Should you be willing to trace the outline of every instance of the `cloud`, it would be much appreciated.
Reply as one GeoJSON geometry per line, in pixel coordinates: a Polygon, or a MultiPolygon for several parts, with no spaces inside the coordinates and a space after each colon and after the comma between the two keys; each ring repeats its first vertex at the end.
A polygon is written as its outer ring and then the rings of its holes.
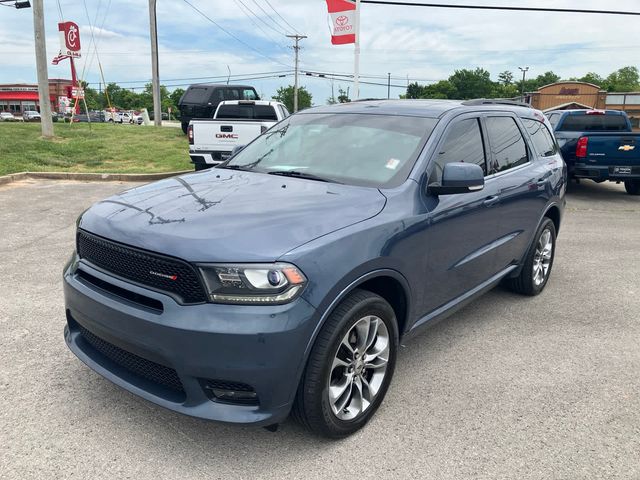
{"type": "MultiPolygon", "coordinates": [[[[579,76],[590,70],[605,75],[622,66],[638,62],[633,38],[637,37],[635,17],[454,10],[412,7],[398,7],[363,4],[361,72],[374,77],[367,80],[384,84],[388,72],[392,73],[394,85],[406,85],[407,79],[436,80],[448,77],[455,69],[485,67],[496,77],[503,70],[517,71],[518,66],[528,65],[533,76],[552,70],[564,77],[579,76]]],[[[189,0],[194,6],[243,42],[237,41],[195,11],[183,0],[158,1],[159,48],[161,78],[176,84],[187,78],[226,76],[227,64],[234,74],[286,70],[294,64],[290,40],[270,29],[266,23],[277,29],[290,30],[262,0],[189,0]],[[256,2],[270,13],[271,18],[256,6],[256,2]],[[263,20],[255,19],[248,8],[263,20]]],[[[151,76],[147,2],[122,0],[88,2],[88,15],[76,0],[60,0],[65,17],[80,24],[85,52],[78,66],[84,68],[88,81],[96,82],[100,79],[95,56],[88,50],[90,43],[89,24],[97,25],[94,35],[107,81],[132,82],[126,86],[142,86],[151,76]]],[[[269,0],[279,13],[308,38],[302,41],[301,65],[304,69],[350,74],[353,70],[353,46],[330,46],[325,2],[321,0],[269,0]]],[[[28,10],[0,9],[3,28],[0,34],[0,62],[13,67],[0,69],[0,82],[35,81],[35,72],[31,16],[28,10]]],[[[59,16],[54,2],[45,2],[48,57],[53,57],[58,51],[57,24],[59,16]]],[[[313,92],[316,103],[322,103],[331,93],[331,81],[303,76],[301,81],[313,92]]],[[[556,0],[553,7],[597,9],[603,5],[597,0],[556,0]]],[[[292,83],[290,78],[255,80],[256,87],[271,95],[281,84],[292,83]]],[[[362,85],[362,95],[367,97],[386,96],[386,86],[362,85]]],[[[615,9],[640,11],[635,0],[617,0],[615,9]]],[[[50,68],[50,76],[68,76],[68,64],[50,68]]],[[[511,5],[511,0],[476,0],[480,3],[511,5]]],[[[540,6],[536,0],[519,0],[518,5],[540,6]]],[[[333,82],[335,88],[350,85],[346,80],[333,82]]],[[[402,87],[392,89],[395,95],[402,93],[402,87]]]]}

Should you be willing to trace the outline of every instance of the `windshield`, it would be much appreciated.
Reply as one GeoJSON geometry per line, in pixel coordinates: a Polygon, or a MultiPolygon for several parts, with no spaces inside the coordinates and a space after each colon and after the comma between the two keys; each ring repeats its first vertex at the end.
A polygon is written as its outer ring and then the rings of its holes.
{"type": "Polygon", "coordinates": [[[265,133],[228,161],[223,167],[243,169],[267,173],[280,173],[295,172],[297,176],[362,186],[391,187],[401,184],[407,177],[417,158],[438,120],[430,118],[367,114],[318,114],[306,113],[292,116],[281,122],[265,133]]]}

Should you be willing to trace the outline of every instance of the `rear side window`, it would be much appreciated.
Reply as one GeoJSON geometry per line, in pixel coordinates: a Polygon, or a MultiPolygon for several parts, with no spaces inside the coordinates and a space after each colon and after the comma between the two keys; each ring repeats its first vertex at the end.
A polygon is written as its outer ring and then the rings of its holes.
{"type": "Polygon", "coordinates": [[[541,122],[530,119],[521,119],[531,138],[536,150],[541,156],[546,157],[555,155],[557,151],[556,143],[553,137],[545,125],[541,122]]]}
{"type": "Polygon", "coordinates": [[[510,117],[488,117],[486,120],[487,131],[491,148],[491,158],[489,164],[489,174],[492,174],[510,169],[528,162],[528,158],[526,144],[521,132],[516,123],[514,118],[510,117]]]}
{"type": "Polygon", "coordinates": [[[199,104],[205,103],[208,101],[209,89],[208,87],[190,87],[184,95],[182,99],[182,103],[199,104]]]}
{"type": "Polygon", "coordinates": [[[275,112],[274,107],[267,105],[224,105],[220,106],[217,114],[217,118],[222,119],[249,119],[273,121],[277,120],[276,112],[275,112]]]}
{"type": "Polygon", "coordinates": [[[560,118],[560,114],[556,113],[548,116],[550,124],[555,128],[560,118]]]}
{"type": "Polygon", "coordinates": [[[481,166],[486,176],[486,169],[484,145],[478,119],[474,118],[460,121],[451,126],[446,134],[444,142],[441,147],[436,158],[433,172],[430,179],[430,183],[441,183],[444,167],[447,163],[458,162],[472,163],[481,166]]]}
{"type": "Polygon", "coordinates": [[[242,99],[245,100],[256,100],[259,98],[258,97],[256,93],[253,89],[243,89],[242,94],[242,99]]]}
{"type": "Polygon", "coordinates": [[[576,131],[580,132],[587,131],[628,131],[628,126],[625,117],[621,115],[591,114],[581,114],[577,115],[567,115],[557,131],[576,131]]]}
{"type": "Polygon", "coordinates": [[[240,100],[240,92],[238,89],[234,89],[226,88],[228,89],[224,89],[224,100],[240,100]]]}

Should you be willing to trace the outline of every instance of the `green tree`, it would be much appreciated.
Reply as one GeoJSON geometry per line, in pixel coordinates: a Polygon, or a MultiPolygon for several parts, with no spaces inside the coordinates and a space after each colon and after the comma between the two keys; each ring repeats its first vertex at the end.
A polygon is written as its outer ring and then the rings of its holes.
{"type": "MultiPolygon", "coordinates": [[[[290,85],[286,87],[280,87],[272,98],[277,101],[284,103],[289,111],[293,112],[294,108],[294,86],[290,85]]],[[[310,107],[312,104],[312,95],[307,91],[305,87],[299,87],[298,92],[298,106],[300,110],[310,107]]]]}
{"type": "Polygon", "coordinates": [[[460,70],[456,70],[454,74],[450,76],[448,80],[455,89],[456,96],[460,99],[487,98],[491,95],[494,89],[494,84],[490,78],[490,73],[486,70],[479,67],[474,70],[464,69],[460,70]]]}
{"type": "Polygon", "coordinates": [[[605,79],[596,73],[592,72],[589,72],[585,75],[577,79],[578,81],[583,82],[594,84],[604,88],[606,81],[605,79]]]}
{"type": "Polygon", "coordinates": [[[418,99],[423,98],[426,93],[426,86],[421,85],[416,82],[408,84],[406,94],[403,98],[410,99],[418,99]]]}
{"type": "Polygon", "coordinates": [[[338,90],[338,98],[337,96],[338,103],[347,103],[351,102],[351,100],[349,96],[349,89],[348,87],[346,91],[340,87],[338,90]]]}
{"type": "Polygon", "coordinates": [[[633,66],[626,66],[610,74],[606,79],[606,88],[608,91],[621,92],[635,91],[640,89],[640,75],[637,67],[633,66]]]}
{"type": "Polygon", "coordinates": [[[514,82],[514,76],[512,72],[508,71],[502,71],[498,76],[498,81],[501,85],[508,86],[513,84],[514,82]]]}

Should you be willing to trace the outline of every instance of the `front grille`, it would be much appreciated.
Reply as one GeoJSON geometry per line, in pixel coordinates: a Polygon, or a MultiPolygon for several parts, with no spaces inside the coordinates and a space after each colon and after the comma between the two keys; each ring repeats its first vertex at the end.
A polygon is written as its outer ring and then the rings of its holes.
{"type": "Polygon", "coordinates": [[[113,362],[140,377],[144,378],[174,391],[184,393],[184,388],[175,370],[148,360],[126,351],[108,342],[97,336],[79,324],[77,324],[81,335],[95,350],[113,362]]]}
{"type": "Polygon", "coordinates": [[[79,229],[77,239],[77,250],[79,257],[106,271],[151,288],[177,296],[182,303],[202,303],[206,301],[206,295],[200,280],[193,266],[181,260],[152,253],[110,241],[83,231],[79,229]]]}

